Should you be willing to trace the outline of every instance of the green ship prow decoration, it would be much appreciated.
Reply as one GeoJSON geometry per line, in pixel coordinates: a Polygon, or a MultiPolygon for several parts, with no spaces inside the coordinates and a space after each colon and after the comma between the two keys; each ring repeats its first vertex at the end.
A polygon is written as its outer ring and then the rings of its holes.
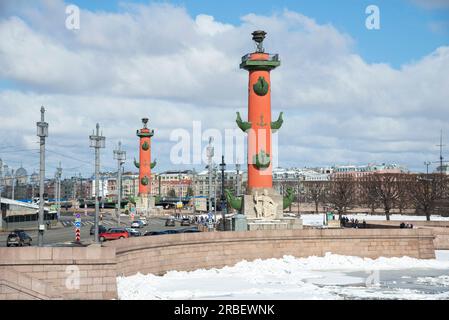
{"type": "Polygon", "coordinates": [[[240,212],[242,208],[243,200],[243,198],[239,196],[234,196],[230,190],[229,189],[225,189],[225,193],[226,195],[227,201],[232,208],[240,212]]]}
{"type": "Polygon", "coordinates": [[[243,121],[241,117],[240,112],[236,112],[237,116],[236,122],[238,126],[243,132],[247,132],[252,126],[251,122],[247,122],[243,121]]]}
{"type": "MultiPolygon", "coordinates": [[[[156,159],[155,161],[151,163],[151,169],[154,169],[156,167],[157,163],[156,159]]],[[[140,168],[140,163],[136,161],[138,160],[134,159],[134,166],[135,164],[136,168],[140,168]]]]}
{"type": "Polygon", "coordinates": [[[289,207],[292,203],[294,199],[294,195],[293,188],[289,187],[288,187],[286,191],[287,192],[287,196],[284,196],[283,201],[283,208],[284,210],[289,207]]]}
{"type": "Polygon", "coordinates": [[[283,112],[280,112],[280,114],[277,120],[273,122],[271,122],[271,128],[273,132],[275,132],[280,129],[283,123],[283,112]]]}
{"type": "Polygon", "coordinates": [[[257,169],[262,170],[269,168],[271,162],[270,161],[270,155],[268,154],[263,150],[261,150],[258,154],[254,155],[253,160],[253,167],[254,165],[257,169]]]}

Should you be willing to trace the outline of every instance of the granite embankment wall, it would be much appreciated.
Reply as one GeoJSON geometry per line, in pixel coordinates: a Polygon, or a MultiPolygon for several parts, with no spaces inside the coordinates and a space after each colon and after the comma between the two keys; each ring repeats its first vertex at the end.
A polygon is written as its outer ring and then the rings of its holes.
{"type": "Polygon", "coordinates": [[[193,270],[199,268],[218,268],[228,265],[232,265],[242,260],[248,260],[272,258],[279,258],[285,255],[291,255],[296,257],[323,256],[327,251],[337,254],[376,258],[382,256],[386,257],[407,256],[425,259],[435,257],[432,230],[420,229],[366,229],[339,229],[329,230],[311,229],[307,230],[255,231],[247,232],[204,233],[171,235],[159,237],[151,237],[135,238],[107,243],[106,246],[115,248],[117,256],[117,269],[118,275],[128,276],[139,272],[144,273],[162,274],[170,270],[193,270]]]}
{"type": "Polygon", "coordinates": [[[374,220],[366,222],[369,224],[374,224],[378,226],[397,227],[403,222],[407,224],[413,224],[414,228],[431,229],[435,236],[434,243],[435,250],[449,250],[449,221],[388,221],[379,221],[374,220]]]}
{"type": "Polygon", "coordinates": [[[116,256],[114,248],[105,248],[92,246],[79,248],[44,247],[0,248],[0,300],[11,299],[111,299],[117,298],[116,273],[116,256]]]}
{"type": "Polygon", "coordinates": [[[22,248],[0,248],[0,299],[117,299],[116,277],[133,275],[138,272],[143,273],[163,274],[170,270],[182,270],[186,271],[201,268],[221,267],[234,264],[242,260],[278,258],[288,254],[297,257],[322,256],[327,252],[339,254],[374,258],[381,257],[407,256],[425,259],[435,257],[434,246],[434,237],[432,229],[338,229],[328,230],[313,229],[309,230],[286,230],[235,232],[216,232],[181,234],[132,238],[105,243],[103,247],[69,248],[32,247],[22,248]]]}

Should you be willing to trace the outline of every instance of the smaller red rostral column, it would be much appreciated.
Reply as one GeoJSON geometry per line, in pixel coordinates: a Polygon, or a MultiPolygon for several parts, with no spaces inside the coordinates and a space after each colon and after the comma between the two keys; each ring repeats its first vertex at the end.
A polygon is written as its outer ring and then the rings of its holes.
{"type": "Polygon", "coordinates": [[[137,131],[137,135],[140,139],[140,144],[139,163],[135,162],[135,166],[139,168],[139,196],[150,195],[151,191],[151,169],[155,166],[151,162],[151,138],[154,134],[154,130],[151,130],[147,128],[148,118],[143,118],[142,122],[144,126],[143,128],[137,131]]]}

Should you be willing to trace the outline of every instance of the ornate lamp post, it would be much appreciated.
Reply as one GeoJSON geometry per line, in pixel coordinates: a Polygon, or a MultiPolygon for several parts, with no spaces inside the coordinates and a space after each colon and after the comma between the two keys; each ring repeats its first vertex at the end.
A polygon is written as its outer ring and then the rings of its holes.
{"type": "Polygon", "coordinates": [[[117,160],[118,164],[117,183],[117,212],[118,224],[120,227],[120,222],[122,195],[122,167],[125,162],[126,158],[126,151],[123,151],[121,147],[121,142],[119,142],[118,145],[118,149],[113,151],[114,159],[117,160]]]}
{"type": "Polygon", "coordinates": [[[96,244],[99,242],[99,181],[100,159],[100,149],[105,147],[105,142],[106,138],[100,134],[100,126],[97,122],[96,128],[96,132],[93,132],[90,136],[90,147],[95,148],[95,232],[94,234],[96,244]]]}
{"type": "Polygon", "coordinates": [[[48,135],[48,128],[49,126],[47,122],[45,122],[45,109],[42,105],[41,110],[41,121],[37,123],[37,135],[40,139],[40,173],[39,171],[40,184],[39,188],[40,190],[39,195],[40,193],[39,207],[38,224],[39,222],[38,231],[38,244],[41,248],[43,245],[43,240],[45,228],[44,221],[44,186],[45,180],[44,182],[45,176],[45,140],[48,135]]]}

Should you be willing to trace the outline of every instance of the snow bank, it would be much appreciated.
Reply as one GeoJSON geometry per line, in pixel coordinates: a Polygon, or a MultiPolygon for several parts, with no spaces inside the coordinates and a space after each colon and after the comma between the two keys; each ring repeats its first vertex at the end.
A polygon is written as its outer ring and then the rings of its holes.
{"type": "MultiPolygon", "coordinates": [[[[164,276],[146,275],[139,274],[128,277],[119,277],[117,280],[119,299],[330,299],[354,297],[363,298],[387,298],[412,296],[425,299],[426,294],[410,289],[373,290],[364,286],[367,276],[375,271],[422,269],[440,270],[449,274],[449,260],[422,260],[408,257],[394,258],[382,258],[374,259],[337,255],[328,253],[323,257],[296,258],[291,256],[285,256],[281,259],[256,260],[252,262],[242,261],[231,267],[226,267],[219,269],[199,269],[191,272],[175,271],[168,272],[164,276]],[[358,272],[362,276],[353,276],[353,272],[358,272]]],[[[449,291],[439,296],[432,295],[435,298],[448,298],[449,291]]],[[[431,283],[430,278],[422,278],[421,283],[431,283]]],[[[443,277],[435,282],[442,284],[448,279],[443,277]]]]}

